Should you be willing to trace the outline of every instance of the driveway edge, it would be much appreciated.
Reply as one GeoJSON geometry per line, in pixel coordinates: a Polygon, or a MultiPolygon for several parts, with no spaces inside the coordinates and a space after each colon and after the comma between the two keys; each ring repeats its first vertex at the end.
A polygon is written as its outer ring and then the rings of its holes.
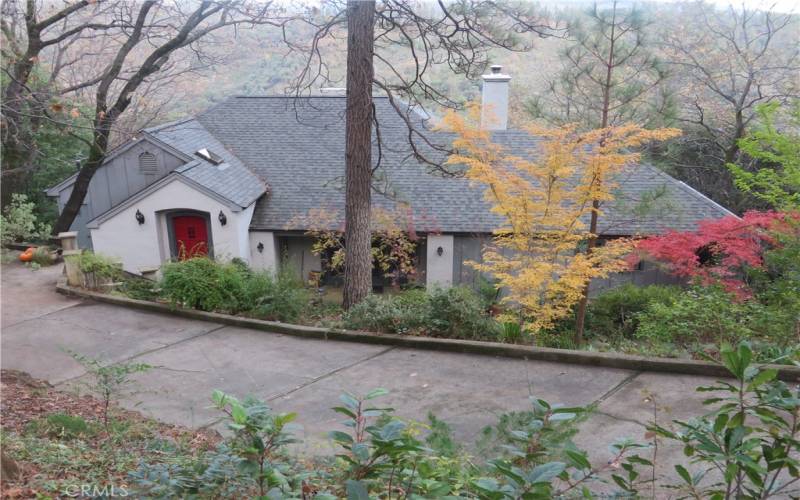
{"type": "MultiPolygon", "coordinates": [[[[90,291],[69,286],[62,280],[56,286],[57,291],[62,294],[100,302],[232,326],[251,328],[269,332],[315,339],[344,341],[412,348],[484,355],[624,369],[638,371],[647,371],[729,378],[730,374],[723,366],[704,361],[649,357],[603,352],[594,352],[525,346],[492,342],[421,337],[306,326],[172,307],[168,305],[90,291]]],[[[800,367],[785,365],[761,365],[778,370],[778,378],[788,381],[800,381],[800,367]]]]}

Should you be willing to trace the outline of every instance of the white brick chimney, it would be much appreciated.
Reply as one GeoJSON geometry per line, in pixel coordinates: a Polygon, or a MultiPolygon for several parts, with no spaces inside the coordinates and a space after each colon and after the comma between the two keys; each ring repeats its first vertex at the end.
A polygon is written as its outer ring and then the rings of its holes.
{"type": "Polygon", "coordinates": [[[483,80],[481,114],[481,128],[488,130],[507,130],[508,114],[509,82],[512,76],[502,73],[502,66],[498,65],[492,65],[490,74],[481,75],[483,80]]]}

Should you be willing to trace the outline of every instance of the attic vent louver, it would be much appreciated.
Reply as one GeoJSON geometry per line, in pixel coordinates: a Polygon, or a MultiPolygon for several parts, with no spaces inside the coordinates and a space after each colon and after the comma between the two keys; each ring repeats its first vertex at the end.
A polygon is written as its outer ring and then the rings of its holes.
{"type": "Polygon", "coordinates": [[[219,165],[224,162],[224,159],[215,153],[206,148],[198,150],[195,154],[200,157],[209,162],[215,165],[219,165]]]}
{"type": "Polygon", "coordinates": [[[148,175],[152,175],[158,173],[158,166],[157,159],[155,155],[149,152],[144,152],[139,155],[139,170],[141,174],[148,175]]]}

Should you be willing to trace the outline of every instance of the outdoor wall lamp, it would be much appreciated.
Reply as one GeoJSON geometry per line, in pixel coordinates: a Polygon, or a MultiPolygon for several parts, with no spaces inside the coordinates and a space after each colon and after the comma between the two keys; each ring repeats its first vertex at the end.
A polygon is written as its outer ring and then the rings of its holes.
{"type": "Polygon", "coordinates": [[[221,211],[220,210],[218,217],[219,221],[223,227],[224,226],[227,224],[227,218],[225,214],[221,211]]]}
{"type": "Polygon", "coordinates": [[[135,217],[139,225],[140,225],[144,224],[145,220],[145,216],[141,213],[141,211],[137,209],[136,214],[135,212],[135,217]]]}
{"type": "Polygon", "coordinates": [[[438,256],[442,256],[444,251],[443,247],[439,246],[436,251],[436,252],[438,256]]]}
{"type": "Polygon", "coordinates": [[[261,242],[259,242],[256,248],[258,248],[257,249],[259,253],[263,253],[264,248],[264,244],[261,242]]]}

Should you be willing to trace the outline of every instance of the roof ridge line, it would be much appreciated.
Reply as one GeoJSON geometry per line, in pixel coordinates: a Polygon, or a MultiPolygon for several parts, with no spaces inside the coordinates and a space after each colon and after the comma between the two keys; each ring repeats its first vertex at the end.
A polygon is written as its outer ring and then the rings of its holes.
{"type": "Polygon", "coordinates": [[[167,122],[162,124],[147,128],[141,129],[141,132],[150,133],[150,134],[158,132],[163,130],[169,127],[178,125],[195,119],[194,115],[189,115],[189,116],[167,122]]]}
{"type": "Polygon", "coordinates": [[[709,202],[725,213],[738,217],[735,213],[715,201],[710,197],[702,193],[685,182],[674,177],[649,162],[642,162],[641,165],[648,167],[653,170],[659,175],[666,178],[666,179],[674,184],[681,189],[703,202],[709,202]]]}

